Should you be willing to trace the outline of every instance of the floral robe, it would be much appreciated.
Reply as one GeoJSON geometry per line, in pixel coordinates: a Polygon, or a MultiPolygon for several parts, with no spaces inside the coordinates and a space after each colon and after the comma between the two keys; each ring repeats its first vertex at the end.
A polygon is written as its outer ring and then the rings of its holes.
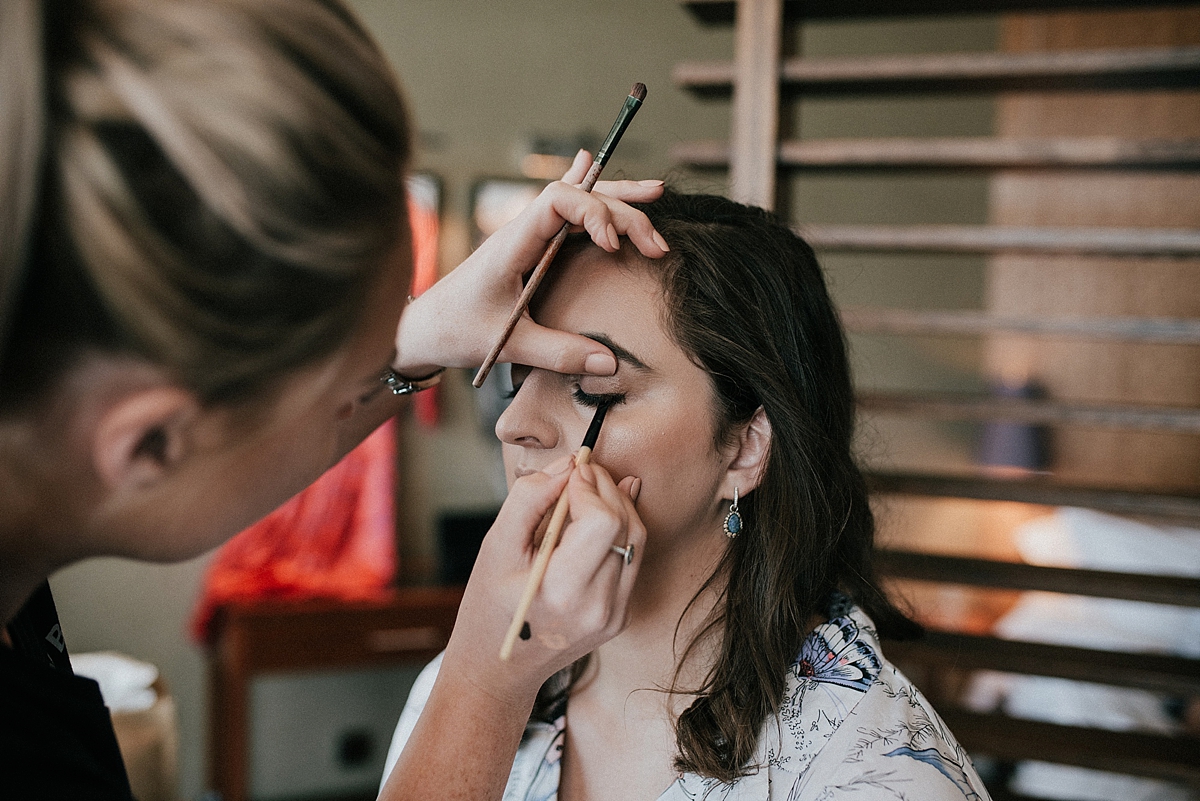
{"type": "MultiPolygon", "coordinates": [[[[777,714],[763,723],[752,773],[728,785],[693,774],[682,774],[657,801],[951,801],[988,801],[989,797],[968,756],[927,701],[904,675],[882,657],[875,629],[863,611],[843,599],[835,603],[829,620],[812,631],[788,673],[784,700],[777,714]]],[[[530,722],[516,757],[502,801],[556,801],[566,724],[565,714],[552,724],[530,722]]],[[[396,731],[388,757],[385,779],[396,761],[426,701],[440,663],[440,657],[427,667],[415,684],[396,731]]]]}

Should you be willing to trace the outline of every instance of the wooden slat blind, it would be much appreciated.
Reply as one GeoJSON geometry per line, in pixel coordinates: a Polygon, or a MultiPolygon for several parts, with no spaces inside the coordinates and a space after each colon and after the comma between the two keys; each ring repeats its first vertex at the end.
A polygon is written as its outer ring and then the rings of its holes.
{"type": "Polygon", "coordinates": [[[905,495],[1010,502],[1049,506],[1067,506],[1088,508],[1115,514],[1156,517],[1182,522],[1195,526],[1200,525],[1200,495],[1187,495],[1065,484],[1041,478],[993,479],[970,476],[936,475],[882,471],[873,471],[866,477],[873,492],[885,495],[905,495]]]}
{"type": "Polygon", "coordinates": [[[1122,228],[1112,227],[1059,227],[924,225],[902,226],[807,224],[799,227],[799,233],[817,249],[825,251],[941,253],[1020,253],[1111,256],[1155,256],[1183,258],[1200,256],[1200,231],[1189,229],[1122,228]]]}
{"type": "MultiPolygon", "coordinates": [[[[781,167],[811,169],[904,168],[992,169],[1003,168],[1091,168],[1200,169],[1200,139],[1153,139],[1140,141],[1106,137],[1070,139],[912,138],[851,139],[805,141],[789,140],[778,142],[775,163],[781,167]]],[[[694,166],[723,167],[730,164],[730,145],[719,141],[696,141],[677,145],[670,151],[674,160],[694,166]]]]}
{"type": "MultiPolygon", "coordinates": [[[[735,127],[747,111],[774,102],[764,121],[777,128],[779,103],[798,97],[913,96],[941,93],[1053,92],[1064,98],[1079,92],[1186,92],[1200,89],[1200,41],[1154,41],[1144,45],[991,52],[784,58],[742,27],[753,17],[770,20],[760,33],[779,36],[789,23],[818,19],[1143,6],[1128,0],[737,0],[692,0],[683,4],[708,25],[738,21],[735,61],[690,61],[676,65],[676,85],[702,96],[733,94],[735,127]]],[[[893,659],[924,673],[938,708],[964,746],[1002,760],[1036,759],[1200,785],[1200,738],[1106,731],[969,712],[957,707],[949,678],[980,668],[1095,682],[1191,697],[1200,693],[1200,660],[1160,654],[1123,653],[933,630],[921,642],[888,644],[893,659]]],[[[767,139],[759,126],[751,138],[735,128],[730,140],[682,141],[672,149],[676,162],[707,169],[732,168],[733,195],[770,208],[775,204],[775,171],[998,171],[1053,183],[1062,175],[1101,176],[1100,187],[1108,176],[1195,177],[1200,165],[1200,130],[1183,125],[1132,133],[1129,126],[1094,131],[1069,125],[985,138],[915,138],[767,139]]],[[[1070,258],[1075,266],[1099,263],[1114,276],[1127,264],[1132,276],[1149,264],[1187,271],[1200,256],[1200,230],[1188,215],[1122,217],[1114,213],[1072,218],[1070,214],[993,216],[1005,225],[798,225],[796,230],[820,252],[991,255],[1007,264],[1036,265],[1070,258]]],[[[1200,318],[1186,309],[1180,314],[1072,307],[1060,314],[1009,304],[1000,311],[852,307],[841,310],[847,331],[876,335],[977,337],[992,345],[1008,342],[1069,343],[1072,347],[1155,348],[1154,354],[1193,354],[1200,343],[1200,318]]],[[[1100,434],[1131,432],[1181,438],[1200,436],[1200,409],[1185,400],[1050,398],[1025,399],[895,390],[859,392],[863,412],[930,420],[1000,421],[1100,434]]],[[[873,494],[1085,507],[1114,514],[1146,516],[1200,528],[1200,479],[1156,486],[1146,481],[1081,481],[1049,475],[1000,476],[979,467],[969,474],[878,469],[866,476],[873,494]]],[[[883,549],[876,558],[882,574],[903,582],[965,585],[983,591],[1042,591],[1200,608],[1200,578],[1039,566],[988,559],[883,549]]],[[[997,787],[996,798],[1020,798],[997,787]]],[[[1069,195],[1053,194],[1051,203],[1069,201],[1069,195]]],[[[1026,291],[1036,297],[1035,281],[1026,280],[1026,291]]]]}
{"type": "MultiPolygon", "coordinates": [[[[809,95],[856,93],[997,91],[1023,89],[1054,90],[1072,89],[1165,88],[1195,85],[1200,79],[1200,47],[1176,47],[1172,48],[1136,48],[1045,53],[969,53],[873,56],[846,58],[788,58],[781,63],[781,90],[809,95]]],[[[733,63],[726,61],[682,62],[672,74],[677,85],[697,93],[726,94],[733,88],[733,63]]]]}

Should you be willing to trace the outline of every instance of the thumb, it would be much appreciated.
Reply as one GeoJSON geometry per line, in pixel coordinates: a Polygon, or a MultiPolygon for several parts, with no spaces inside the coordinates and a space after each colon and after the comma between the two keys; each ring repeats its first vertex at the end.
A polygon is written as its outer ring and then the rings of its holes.
{"type": "Polygon", "coordinates": [[[609,376],[616,372],[617,360],[607,347],[587,337],[541,326],[526,315],[519,321],[499,360],[565,374],[579,374],[609,376]]]}

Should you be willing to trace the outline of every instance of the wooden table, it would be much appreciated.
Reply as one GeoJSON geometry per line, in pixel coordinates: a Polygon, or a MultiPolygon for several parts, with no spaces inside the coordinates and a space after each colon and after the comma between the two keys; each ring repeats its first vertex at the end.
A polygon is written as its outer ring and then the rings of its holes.
{"type": "Polygon", "coordinates": [[[443,649],[453,627],[463,587],[411,587],[394,590],[387,598],[372,602],[344,602],[329,600],[272,601],[232,604],[219,610],[214,620],[215,637],[209,651],[210,698],[209,782],[224,801],[247,801],[247,773],[248,706],[251,681],[258,675],[275,672],[381,667],[427,661],[443,649]]]}

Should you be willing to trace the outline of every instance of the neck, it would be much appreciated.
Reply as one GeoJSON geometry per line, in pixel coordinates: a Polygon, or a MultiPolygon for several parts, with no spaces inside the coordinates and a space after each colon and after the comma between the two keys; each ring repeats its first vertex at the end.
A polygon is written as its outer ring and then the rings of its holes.
{"type": "Polygon", "coordinates": [[[39,488],[46,486],[42,476],[49,460],[43,458],[32,458],[30,425],[10,419],[0,421],[0,627],[18,612],[29,596],[64,560],[55,561],[56,548],[40,533],[47,530],[47,518],[60,504],[48,502],[39,488]]]}
{"type": "Polygon", "coordinates": [[[650,696],[661,704],[661,693],[636,693],[640,690],[670,689],[678,685],[681,694],[669,703],[673,707],[686,708],[690,701],[687,691],[698,686],[712,666],[720,639],[719,630],[689,652],[688,648],[716,606],[724,586],[723,579],[700,591],[718,565],[727,543],[719,528],[715,536],[691,545],[687,553],[649,555],[639,574],[636,588],[630,601],[631,617],[629,626],[617,637],[596,649],[586,682],[589,690],[602,695],[632,699],[631,694],[650,696]]]}

